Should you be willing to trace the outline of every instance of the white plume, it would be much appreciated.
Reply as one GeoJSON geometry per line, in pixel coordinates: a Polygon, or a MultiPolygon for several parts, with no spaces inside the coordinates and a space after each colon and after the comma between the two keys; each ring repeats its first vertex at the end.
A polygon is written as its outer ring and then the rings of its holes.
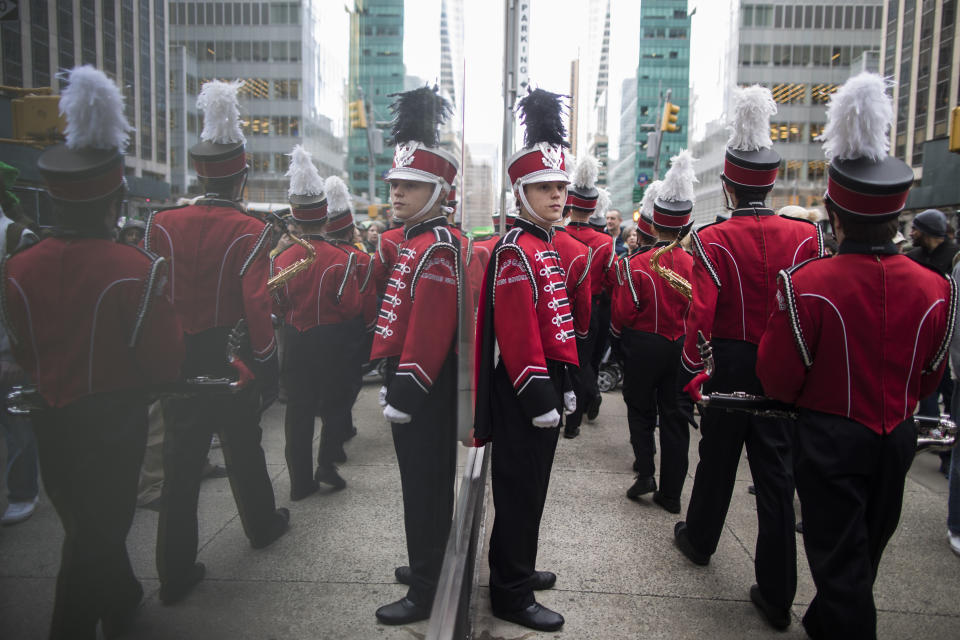
{"type": "Polygon", "coordinates": [[[66,146],[71,149],[89,148],[104,149],[115,148],[122,153],[127,148],[129,132],[134,130],[124,115],[124,98],[116,84],[106,74],[90,65],[83,65],[66,72],[68,84],[61,94],[59,103],[60,113],[66,118],[67,124],[65,131],[66,146]]]}
{"type": "Polygon", "coordinates": [[[337,176],[330,176],[325,180],[324,189],[327,199],[327,208],[330,213],[338,213],[352,210],[352,199],[347,186],[343,180],[337,176]]]}
{"type": "Polygon", "coordinates": [[[823,150],[828,160],[838,159],[843,160],[865,157],[877,162],[889,154],[889,132],[893,119],[893,106],[891,97],[885,92],[889,85],[885,79],[876,74],[865,72],[850,79],[833,94],[827,106],[827,123],[822,134],[817,139],[823,141],[823,150]]]}
{"type": "Polygon", "coordinates": [[[695,174],[694,165],[695,159],[690,150],[684,150],[671,158],[671,165],[665,176],[657,198],[662,201],[688,201],[693,202],[695,198],[693,186],[698,181],[695,174]]]}
{"type": "Polygon", "coordinates": [[[604,218],[612,203],[610,192],[606,189],[601,187],[602,188],[598,188],[598,197],[594,215],[598,214],[604,218]]]}
{"type": "Polygon", "coordinates": [[[771,116],[777,113],[777,105],[770,90],[757,84],[749,87],[735,89],[732,98],[732,112],[728,127],[731,133],[727,146],[733,150],[750,151],[771,148],[770,127],[769,121],[771,116]]]}
{"type": "Polygon", "coordinates": [[[640,209],[642,215],[649,217],[652,217],[653,213],[654,202],[657,198],[663,184],[663,182],[658,180],[649,184],[645,189],[640,209]]]}
{"type": "Polygon", "coordinates": [[[201,140],[219,144],[246,143],[245,138],[241,130],[239,108],[237,97],[237,92],[244,85],[243,81],[226,82],[214,80],[203,84],[197,100],[197,106],[204,114],[204,125],[201,134],[201,140]]]}
{"type": "Polygon", "coordinates": [[[299,195],[316,196],[324,193],[324,182],[313,163],[311,153],[300,145],[296,145],[290,154],[291,162],[288,170],[285,175],[290,178],[290,185],[288,191],[288,196],[299,195]]]}
{"type": "Polygon", "coordinates": [[[588,190],[594,188],[599,174],[599,162],[594,156],[585,154],[578,159],[571,178],[573,185],[578,188],[588,190]]]}

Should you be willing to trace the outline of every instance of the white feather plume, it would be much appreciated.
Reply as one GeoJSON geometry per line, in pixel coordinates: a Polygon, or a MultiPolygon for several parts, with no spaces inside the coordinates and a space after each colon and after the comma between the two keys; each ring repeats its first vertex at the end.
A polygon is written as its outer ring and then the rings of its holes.
{"type": "Polygon", "coordinates": [[[612,204],[612,200],[610,192],[606,189],[601,187],[598,190],[598,197],[594,215],[599,214],[604,217],[612,204]]]}
{"type": "Polygon", "coordinates": [[[324,183],[323,179],[312,162],[312,154],[300,145],[296,145],[290,154],[291,160],[289,168],[285,175],[291,179],[288,191],[288,196],[299,195],[316,196],[324,193],[324,183]]]}
{"type": "Polygon", "coordinates": [[[889,154],[889,132],[893,119],[893,106],[891,97],[886,93],[889,83],[877,74],[865,72],[850,79],[833,94],[827,106],[827,123],[822,134],[817,139],[823,141],[823,150],[828,160],[838,159],[843,160],[865,157],[877,162],[889,154]]]}
{"type": "Polygon", "coordinates": [[[658,180],[649,184],[645,189],[640,209],[642,214],[648,217],[652,217],[653,213],[654,202],[658,196],[664,182],[658,180]]]}
{"type": "Polygon", "coordinates": [[[243,86],[244,82],[240,80],[232,82],[214,80],[203,84],[197,100],[197,106],[204,114],[204,125],[201,134],[201,140],[219,144],[245,143],[246,141],[241,129],[237,92],[243,86]]]}
{"type": "Polygon", "coordinates": [[[127,148],[129,132],[133,131],[124,114],[124,98],[116,84],[106,74],[90,65],[83,65],[66,72],[68,84],[61,94],[59,103],[60,113],[66,118],[67,124],[65,131],[66,146],[71,149],[89,148],[104,149],[116,149],[122,153],[127,148]]]}
{"type": "Polygon", "coordinates": [[[327,208],[330,213],[338,213],[346,211],[352,211],[352,199],[347,186],[343,180],[337,176],[330,176],[325,180],[324,189],[327,199],[327,208]]]}
{"type": "Polygon", "coordinates": [[[732,112],[728,127],[731,133],[727,146],[732,149],[744,151],[754,151],[773,147],[770,135],[770,117],[777,112],[777,105],[770,90],[757,84],[749,87],[735,89],[732,98],[732,112]]]}
{"type": "Polygon", "coordinates": [[[657,198],[663,201],[688,201],[693,202],[695,198],[693,185],[698,181],[695,174],[694,164],[696,160],[690,150],[684,150],[671,158],[671,165],[665,176],[657,198]]]}
{"type": "Polygon", "coordinates": [[[571,181],[575,187],[588,190],[594,188],[599,174],[599,162],[594,156],[586,154],[578,159],[571,177],[571,181]]]}

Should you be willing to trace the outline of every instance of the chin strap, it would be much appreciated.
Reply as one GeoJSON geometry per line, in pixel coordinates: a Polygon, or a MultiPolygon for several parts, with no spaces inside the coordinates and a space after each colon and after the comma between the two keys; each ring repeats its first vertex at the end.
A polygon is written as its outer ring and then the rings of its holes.
{"type": "Polygon", "coordinates": [[[524,208],[531,217],[542,226],[546,224],[546,228],[550,228],[554,223],[546,220],[537,214],[529,203],[525,195],[524,185],[518,180],[514,187],[515,193],[518,193],[522,204],[524,208]]]}
{"type": "Polygon", "coordinates": [[[409,219],[406,221],[412,223],[417,223],[425,219],[426,215],[432,211],[442,192],[443,186],[440,182],[436,182],[435,184],[433,193],[431,197],[420,211],[409,219]]]}

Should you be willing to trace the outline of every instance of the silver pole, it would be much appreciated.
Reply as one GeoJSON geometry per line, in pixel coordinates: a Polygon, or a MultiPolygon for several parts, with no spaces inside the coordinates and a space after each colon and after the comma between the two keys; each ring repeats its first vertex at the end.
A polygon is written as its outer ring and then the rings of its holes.
{"type": "MultiPolygon", "coordinates": [[[[514,117],[513,109],[516,98],[516,71],[517,9],[517,0],[504,0],[505,13],[503,86],[504,94],[504,103],[502,149],[501,179],[506,177],[507,163],[512,152],[513,143],[514,117]]],[[[505,224],[507,200],[507,193],[513,185],[505,185],[501,188],[498,230],[502,236],[505,232],[505,224]]]]}

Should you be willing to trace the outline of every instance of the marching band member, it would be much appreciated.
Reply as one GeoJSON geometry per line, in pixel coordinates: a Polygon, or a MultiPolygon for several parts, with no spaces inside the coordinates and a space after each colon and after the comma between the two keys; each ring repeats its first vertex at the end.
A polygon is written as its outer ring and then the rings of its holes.
{"type": "MultiPolygon", "coordinates": [[[[705,226],[691,234],[695,260],[692,272],[693,299],[687,319],[681,362],[688,377],[704,368],[697,347],[698,330],[711,342],[717,369],[707,387],[710,391],[762,393],[754,371],[757,347],[771,309],[775,308],[776,272],[822,254],[822,237],[816,224],[775,215],[763,202],[776,181],[781,156],[772,149],[768,119],[777,109],[769,89],[757,86],[735,90],[731,138],[727,144],[722,182],[724,195],[734,203],[731,218],[705,226]]],[[[686,519],[675,526],[675,540],[679,549],[695,564],[706,565],[716,550],[730,502],[742,449],[745,445],[756,490],[758,525],[755,567],[758,588],[751,591],[755,601],[762,597],[762,609],[769,623],[780,630],[790,624],[789,610],[796,590],[796,553],[789,421],[780,419],[738,414],[707,408],[701,420],[700,455],[686,519]]]]}
{"type": "Polygon", "coordinates": [[[810,638],[875,638],[877,618],[872,592],[883,550],[896,529],[901,511],[905,478],[915,454],[917,436],[911,417],[919,400],[936,388],[943,372],[957,308],[957,288],[952,279],[899,254],[892,240],[897,232],[897,220],[915,176],[904,162],[888,155],[893,106],[882,77],[865,72],[848,81],[830,99],[823,139],[829,166],[825,206],[840,243],[839,255],[827,260],[815,260],[781,271],[775,305],[759,346],[756,370],[767,395],[798,406],[800,413],[795,431],[794,466],[803,519],[804,545],[817,592],[802,620],[810,638]]]}
{"type": "Polygon", "coordinates": [[[627,491],[627,498],[634,499],[652,492],[654,501],[670,513],[680,513],[680,497],[688,466],[689,430],[686,418],[677,410],[679,357],[684,338],[684,318],[690,302],[653,269],[651,258],[658,248],[670,248],[658,257],[660,264],[689,282],[693,259],[678,245],[680,235],[687,230],[694,201],[694,159],[689,151],[683,151],[671,159],[671,166],[664,179],[651,193],[654,229],[659,241],[651,248],[623,257],[623,284],[617,287],[612,306],[611,331],[613,338],[619,339],[624,369],[623,397],[627,405],[630,439],[635,458],[636,481],[627,491]],[[658,412],[660,419],[661,468],[659,492],[655,478],[655,452],[654,433],[658,412]]]}
{"type": "MultiPolygon", "coordinates": [[[[356,258],[351,250],[332,244],[323,236],[353,227],[349,204],[341,194],[337,207],[342,211],[336,224],[327,216],[332,199],[305,149],[298,144],[291,153],[289,198],[292,218],[303,232],[301,238],[312,247],[315,257],[306,269],[284,284],[284,294],[288,301],[284,327],[285,352],[282,375],[288,399],[284,415],[285,455],[290,476],[290,499],[300,500],[316,492],[321,482],[337,490],[345,488],[346,483],[338,473],[336,463],[346,461],[342,446],[351,428],[352,387],[355,381],[351,368],[356,365],[355,349],[362,336],[361,301],[356,274],[356,258]],[[316,414],[323,422],[315,471],[313,466],[312,447],[316,414]]],[[[296,243],[274,260],[274,271],[285,269],[307,257],[308,249],[296,243]]]]}
{"type": "Polygon", "coordinates": [[[588,221],[597,208],[600,193],[595,184],[599,170],[599,164],[595,157],[584,155],[578,159],[573,172],[572,182],[568,189],[565,212],[569,214],[570,220],[565,226],[569,235],[592,249],[592,255],[589,279],[591,292],[590,328],[588,335],[577,339],[579,370],[573,374],[577,391],[578,409],[566,418],[564,437],[573,438],[579,435],[580,427],[584,414],[590,419],[594,419],[598,413],[602,399],[597,382],[597,369],[600,359],[595,355],[607,338],[601,339],[600,334],[608,332],[611,282],[607,274],[615,259],[613,239],[605,233],[596,230],[588,221]]]}
{"type": "Polygon", "coordinates": [[[233,395],[168,399],[163,402],[165,428],[164,453],[164,476],[157,545],[157,565],[161,584],[160,601],[168,605],[183,599],[205,574],[205,566],[197,561],[199,484],[212,433],[218,433],[232,490],[245,533],[254,549],[266,547],[288,530],[289,510],[277,509],[261,443],[260,416],[263,406],[276,397],[278,370],[271,298],[267,289],[269,238],[271,228],[242,209],[241,203],[247,172],[245,141],[240,126],[236,92],[242,84],[213,81],[203,85],[197,103],[206,116],[200,142],[189,150],[205,195],[192,205],[160,211],[149,218],[143,246],[172,261],[170,285],[175,307],[185,335],[186,353],[184,376],[232,376],[234,371],[225,358],[228,335],[241,318],[248,326],[250,341],[247,357],[257,378],[252,387],[233,395]]]}
{"type": "Polygon", "coordinates": [[[522,209],[513,227],[499,242],[485,277],[477,333],[477,390],[475,438],[494,441],[491,466],[495,517],[490,542],[490,596],[494,616],[545,632],[561,628],[564,617],[536,602],[532,590],[552,588],[557,578],[553,573],[535,570],[539,530],[563,411],[574,411],[576,403],[566,368],[578,364],[573,320],[564,281],[564,268],[551,239],[553,225],[562,219],[569,179],[565,167],[565,131],[561,118],[561,97],[538,88],[518,103],[526,128],[524,148],[512,156],[508,166],[509,178],[522,209]],[[499,344],[500,362],[494,363],[494,343],[499,344]]]}
{"type": "Polygon", "coordinates": [[[381,396],[384,417],[390,421],[400,472],[409,565],[395,569],[397,580],[410,586],[406,596],[375,611],[382,624],[404,624],[429,618],[452,518],[456,459],[456,338],[458,319],[458,300],[463,299],[459,237],[450,229],[443,210],[444,198],[456,178],[459,164],[454,156],[438,147],[438,127],[448,116],[450,105],[432,89],[425,87],[396,95],[392,133],[397,145],[392,168],[387,172],[393,214],[403,222],[403,235],[381,304],[371,358],[387,358],[386,383],[381,396]]]}
{"type": "Polygon", "coordinates": [[[94,67],[82,66],[67,73],[68,84],[61,95],[60,106],[67,119],[66,142],[46,150],[37,162],[53,204],[54,224],[51,236],[3,261],[0,313],[18,363],[31,377],[47,407],[32,414],[45,489],[65,530],[49,638],[94,639],[99,621],[106,638],[119,637],[129,627],[144,593],[127,556],[126,539],[135,511],[138,478],[147,437],[147,386],[176,379],[184,356],[181,329],[167,291],[167,261],[133,246],[113,242],[112,237],[124,195],[123,155],[131,128],[124,115],[123,98],[115,83],[94,67]]]}

